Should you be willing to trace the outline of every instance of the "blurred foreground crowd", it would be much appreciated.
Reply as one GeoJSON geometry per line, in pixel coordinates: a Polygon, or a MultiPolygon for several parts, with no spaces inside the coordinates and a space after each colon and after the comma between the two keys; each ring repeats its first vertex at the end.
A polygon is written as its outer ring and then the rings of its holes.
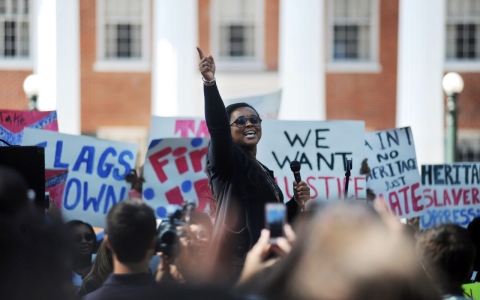
{"type": "Polygon", "coordinates": [[[476,281],[476,274],[480,267],[480,244],[480,220],[475,219],[466,229],[453,224],[445,224],[420,232],[408,224],[403,224],[388,214],[385,204],[379,200],[370,205],[340,201],[318,206],[301,214],[293,224],[285,226],[285,236],[271,242],[269,231],[264,229],[259,240],[248,253],[241,273],[238,278],[223,278],[212,270],[222,267],[204,264],[209,255],[208,249],[213,229],[212,221],[208,215],[185,207],[176,219],[163,222],[158,229],[154,211],[140,200],[125,200],[114,206],[106,216],[105,236],[97,236],[92,226],[79,220],[63,223],[58,213],[49,211],[47,218],[28,198],[26,184],[20,175],[12,170],[0,167],[0,299],[107,299],[464,299],[462,284],[476,281]]]}

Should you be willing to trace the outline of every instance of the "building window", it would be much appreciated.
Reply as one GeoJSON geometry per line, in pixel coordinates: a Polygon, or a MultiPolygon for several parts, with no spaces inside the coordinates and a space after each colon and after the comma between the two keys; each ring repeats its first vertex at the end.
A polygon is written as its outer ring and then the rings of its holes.
{"type": "Polygon", "coordinates": [[[329,35],[330,44],[328,61],[330,65],[339,65],[350,66],[359,65],[366,66],[369,64],[378,64],[378,16],[379,5],[378,0],[330,0],[328,9],[329,15],[329,35]]]}
{"type": "Polygon", "coordinates": [[[263,20],[264,16],[264,0],[216,0],[212,6],[214,10],[213,14],[214,18],[213,27],[213,51],[225,67],[236,66],[256,64],[261,65],[263,60],[263,44],[264,38],[263,34],[264,30],[263,20]]]}
{"type": "Polygon", "coordinates": [[[128,72],[131,67],[134,72],[138,67],[143,68],[148,68],[149,40],[149,0],[97,0],[97,46],[97,58],[96,68],[99,72],[103,70],[108,71],[116,70],[121,72],[123,67],[128,72]]]}
{"type": "Polygon", "coordinates": [[[480,131],[472,130],[459,130],[458,135],[457,150],[457,154],[456,161],[461,162],[480,162],[480,131]]]}
{"type": "Polygon", "coordinates": [[[23,59],[28,59],[30,55],[30,43],[29,26],[30,22],[29,11],[29,0],[0,0],[0,36],[4,36],[0,40],[0,57],[6,60],[18,58],[23,59]]]}
{"type": "Polygon", "coordinates": [[[446,33],[446,57],[447,61],[467,61],[469,62],[476,61],[480,62],[480,0],[447,0],[446,33]]]}

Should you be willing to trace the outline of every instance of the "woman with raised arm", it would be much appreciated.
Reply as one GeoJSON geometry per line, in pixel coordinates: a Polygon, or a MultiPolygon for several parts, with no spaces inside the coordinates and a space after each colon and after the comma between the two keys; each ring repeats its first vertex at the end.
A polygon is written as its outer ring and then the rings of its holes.
{"type": "MultiPolygon", "coordinates": [[[[225,107],[216,85],[215,72],[216,66],[212,56],[205,56],[200,48],[197,48],[200,58],[199,68],[204,84],[205,110],[205,118],[211,138],[207,159],[207,172],[215,206],[216,217],[208,264],[213,270],[216,279],[234,281],[239,275],[243,266],[246,254],[258,240],[261,231],[265,226],[265,203],[284,202],[283,194],[275,182],[273,172],[256,159],[257,145],[262,136],[261,118],[255,109],[246,103],[237,103],[225,107]]],[[[306,183],[302,181],[298,184],[293,180],[294,190],[294,197],[286,203],[288,214],[288,221],[292,221],[295,216],[310,198],[310,190],[306,183]]]]}

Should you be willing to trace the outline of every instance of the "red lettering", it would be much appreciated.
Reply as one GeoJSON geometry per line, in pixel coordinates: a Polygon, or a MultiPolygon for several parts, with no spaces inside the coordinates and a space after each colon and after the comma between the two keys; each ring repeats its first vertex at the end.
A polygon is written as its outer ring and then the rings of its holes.
{"type": "Polygon", "coordinates": [[[175,125],[175,129],[174,134],[177,134],[178,131],[180,131],[180,136],[183,138],[185,138],[189,136],[187,131],[191,131],[193,133],[195,129],[195,121],[193,120],[176,120],[175,125]]]}
{"type": "Polygon", "coordinates": [[[318,192],[316,188],[314,186],[310,181],[313,180],[315,180],[315,177],[314,176],[310,176],[308,177],[307,177],[306,181],[307,185],[311,188],[312,191],[314,191],[314,195],[312,195],[311,194],[310,199],[314,199],[318,196],[318,192]]]}
{"type": "Polygon", "coordinates": [[[425,188],[423,191],[423,197],[429,201],[425,203],[425,207],[428,208],[433,205],[433,199],[431,195],[429,194],[432,190],[428,188],[425,188]]]}
{"type": "Polygon", "coordinates": [[[342,186],[341,188],[340,178],[336,178],[338,191],[338,199],[342,199],[343,197],[342,186]]]}
{"type": "Polygon", "coordinates": [[[394,191],[393,191],[389,193],[389,200],[390,208],[393,214],[397,216],[401,216],[403,215],[401,207],[397,193],[394,191]]]}
{"type": "Polygon", "coordinates": [[[166,192],[165,195],[169,204],[183,205],[184,199],[181,192],[179,187],[178,186],[166,192]]]}
{"type": "Polygon", "coordinates": [[[434,201],[435,207],[442,207],[443,205],[443,203],[439,203],[438,200],[438,198],[436,192],[438,191],[434,190],[434,201]]]}
{"type": "Polygon", "coordinates": [[[284,179],[285,187],[285,191],[287,195],[288,200],[289,199],[293,197],[292,193],[291,195],[289,189],[290,184],[289,184],[287,176],[285,176],[284,179]]]}
{"type": "MultiPolygon", "coordinates": [[[[319,176],[318,179],[322,180],[322,178],[325,182],[326,195],[326,199],[329,200],[330,196],[329,198],[329,185],[328,181],[331,179],[333,179],[336,177],[330,176],[319,176]]],[[[340,191],[339,192],[340,194],[340,191]]]]}
{"type": "MultiPolygon", "coordinates": [[[[354,185],[355,199],[360,200],[366,200],[366,198],[364,197],[359,197],[359,191],[364,190],[364,188],[360,185],[358,184],[358,180],[360,180],[364,181],[366,179],[363,177],[355,177],[354,180],[354,185]]],[[[366,195],[364,191],[363,194],[364,195],[366,195]]]]}
{"type": "Polygon", "coordinates": [[[413,209],[415,212],[422,211],[424,207],[423,205],[418,205],[418,202],[422,199],[421,195],[418,195],[418,197],[415,193],[416,190],[420,188],[420,183],[414,183],[416,184],[412,185],[411,191],[412,205],[413,209]]]}
{"type": "Polygon", "coordinates": [[[408,198],[407,193],[410,188],[411,187],[407,186],[398,191],[399,193],[403,193],[403,197],[404,203],[405,214],[409,214],[409,208],[410,210],[408,203],[408,198]]]}
{"type": "Polygon", "coordinates": [[[467,189],[466,189],[464,190],[463,191],[463,201],[464,205],[470,205],[471,203],[468,198],[469,198],[469,193],[471,192],[467,189]]]}
{"type": "Polygon", "coordinates": [[[206,206],[209,202],[212,197],[210,190],[208,186],[208,179],[201,179],[193,183],[198,199],[198,210],[203,211],[205,210],[206,206]]]}
{"type": "Polygon", "coordinates": [[[478,198],[479,194],[479,190],[478,189],[474,187],[473,189],[472,187],[472,200],[473,204],[480,204],[480,199],[478,198]]]}
{"type": "Polygon", "coordinates": [[[202,160],[202,159],[208,152],[208,147],[205,147],[205,148],[198,150],[197,150],[190,152],[190,159],[195,173],[198,172],[203,171],[202,160]]]}
{"type": "Polygon", "coordinates": [[[210,137],[210,136],[207,125],[205,120],[201,120],[195,136],[198,137],[204,136],[205,137],[210,137]]]}
{"type": "Polygon", "coordinates": [[[165,156],[169,154],[172,150],[170,146],[166,148],[161,150],[154,154],[149,157],[149,159],[156,174],[161,183],[165,182],[168,178],[166,174],[163,169],[164,166],[168,164],[168,160],[165,160],[159,161],[160,158],[165,156]]]}
{"type": "Polygon", "coordinates": [[[188,170],[188,166],[187,161],[185,156],[182,156],[180,155],[184,155],[187,151],[187,148],[185,147],[179,147],[173,151],[173,156],[177,156],[176,157],[180,156],[182,157],[175,159],[175,163],[178,171],[180,175],[181,174],[186,173],[188,170]]]}
{"type": "Polygon", "coordinates": [[[443,204],[446,206],[451,205],[452,202],[451,201],[448,190],[446,189],[445,188],[443,195],[443,204]]]}
{"type": "Polygon", "coordinates": [[[457,206],[458,206],[459,203],[461,199],[462,193],[462,189],[459,189],[458,194],[457,194],[455,189],[452,190],[454,201],[454,205],[457,206]]]}

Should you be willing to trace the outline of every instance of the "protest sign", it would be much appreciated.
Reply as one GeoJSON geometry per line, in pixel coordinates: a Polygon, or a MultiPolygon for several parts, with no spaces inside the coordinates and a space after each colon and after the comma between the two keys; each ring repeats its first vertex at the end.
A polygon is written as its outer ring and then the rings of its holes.
{"type": "Polygon", "coordinates": [[[166,138],[168,139],[155,140],[150,144],[143,172],[146,181],[143,186],[143,199],[154,208],[158,217],[162,218],[166,217],[166,208],[169,204],[176,205],[182,205],[184,201],[196,202],[199,210],[209,210],[209,204],[208,181],[205,171],[205,155],[207,154],[209,138],[166,138]]]}
{"type": "Polygon", "coordinates": [[[282,92],[281,90],[268,94],[249,97],[243,98],[239,98],[227,100],[224,100],[225,106],[236,103],[244,102],[254,107],[259,114],[261,118],[265,120],[270,119],[277,119],[280,106],[282,92]]]}
{"type": "Polygon", "coordinates": [[[364,145],[364,121],[287,121],[265,120],[262,124],[262,138],[257,150],[257,159],[274,172],[278,185],[282,189],[285,199],[293,198],[293,175],[289,165],[291,161],[296,160],[300,162],[302,180],[308,184],[311,190],[311,198],[319,200],[335,200],[342,199],[345,187],[346,158],[353,159],[353,166],[349,182],[348,199],[366,200],[365,177],[360,174],[361,163],[365,156],[364,145]]]}
{"type": "Polygon", "coordinates": [[[120,142],[100,140],[92,137],[69,135],[48,131],[25,128],[23,145],[37,145],[45,147],[45,160],[46,168],[63,169],[68,169],[69,173],[65,189],[64,197],[61,207],[62,215],[66,221],[76,219],[82,220],[89,223],[93,226],[104,227],[105,215],[113,205],[126,198],[129,187],[124,178],[135,165],[135,161],[138,145],[120,142]]]}
{"type": "MultiPolygon", "coordinates": [[[[22,145],[23,129],[26,128],[43,129],[53,131],[58,131],[57,115],[55,111],[28,111],[6,110],[0,110],[0,135],[3,140],[12,145],[22,145]]],[[[3,147],[3,143],[0,143],[3,147]]]]}
{"type": "Polygon", "coordinates": [[[369,133],[365,135],[365,148],[367,155],[367,162],[370,172],[367,181],[367,187],[378,197],[383,197],[391,213],[395,215],[399,218],[407,218],[419,216],[423,213],[423,207],[421,180],[417,166],[417,162],[413,137],[410,127],[407,127],[369,133]]]}
{"type": "Polygon", "coordinates": [[[53,201],[56,207],[60,209],[62,207],[62,203],[64,194],[65,187],[68,177],[68,169],[45,169],[45,192],[48,192],[50,197],[51,201],[53,201]]]}
{"type": "MultiPolygon", "coordinates": [[[[276,179],[286,198],[292,198],[292,183],[293,177],[290,167],[290,162],[297,159],[302,166],[301,174],[304,181],[310,186],[312,199],[330,200],[343,198],[345,170],[345,158],[353,158],[353,168],[349,183],[349,198],[365,199],[365,178],[360,173],[360,165],[365,156],[364,143],[364,121],[291,121],[263,120],[262,125],[262,138],[258,146],[257,159],[274,171],[276,179]]],[[[151,139],[179,137],[209,137],[205,121],[200,118],[176,117],[152,117],[151,139]]]]}
{"type": "Polygon", "coordinates": [[[480,283],[476,282],[475,283],[463,284],[462,286],[464,293],[465,296],[476,300],[480,300],[480,283]]]}
{"type": "Polygon", "coordinates": [[[425,229],[443,223],[454,223],[459,225],[465,227],[476,217],[480,216],[480,162],[463,162],[459,163],[432,165],[421,165],[421,174],[425,211],[420,220],[420,228],[425,229]]]}

